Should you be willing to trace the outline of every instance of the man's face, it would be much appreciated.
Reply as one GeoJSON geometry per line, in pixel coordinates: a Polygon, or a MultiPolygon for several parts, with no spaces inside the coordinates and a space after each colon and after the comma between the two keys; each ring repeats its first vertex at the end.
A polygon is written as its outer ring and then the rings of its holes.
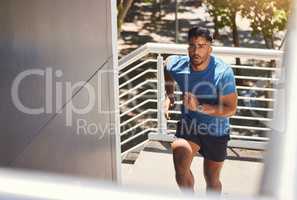
{"type": "Polygon", "coordinates": [[[199,65],[200,65],[207,61],[212,51],[212,49],[210,45],[210,42],[208,41],[203,37],[192,37],[189,42],[189,44],[188,51],[191,63],[196,66],[199,65]]]}

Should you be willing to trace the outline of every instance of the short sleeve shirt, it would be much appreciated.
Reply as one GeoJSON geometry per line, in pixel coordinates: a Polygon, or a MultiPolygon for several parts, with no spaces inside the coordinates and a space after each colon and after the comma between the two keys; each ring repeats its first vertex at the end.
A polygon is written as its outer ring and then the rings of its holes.
{"type": "MultiPolygon", "coordinates": [[[[201,104],[205,104],[218,105],[220,96],[224,96],[232,93],[236,93],[236,88],[234,74],[232,69],[229,65],[225,63],[220,59],[213,55],[211,55],[209,64],[207,68],[203,71],[194,71],[191,66],[190,62],[190,58],[187,56],[171,56],[166,64],[166,68],[172,77],[178,84],[179,88],[182,92],[190,92],[195,95],[198,100],[201,104]]],[[[197,123],[201,132],[207,134],[218,136],[229,134],[230,128],[229,118],[225,117],[219,117],[207,115],[199,112],[187,110],[182,104],[181,110],[182,112],[182,118],[189,121],[197,123]]]]}

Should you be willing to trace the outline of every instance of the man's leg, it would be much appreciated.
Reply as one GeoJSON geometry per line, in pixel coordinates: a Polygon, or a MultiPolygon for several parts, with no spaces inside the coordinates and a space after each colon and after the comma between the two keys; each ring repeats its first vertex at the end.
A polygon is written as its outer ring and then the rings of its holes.
{"type": "Polygon", "coordinates": [[[204,177],[206,182],[207,188],[207,192],[214,192],[221,193],[222,189],[222,185],[220,181],[220,173],[224,162],[218,162],[205,159],[204,160],[204,177]]]}
{"type": "Polygon", "coordinates": [[[171,146],[173,153],[173,158],[177,183],[181,189],[184,188],[194,191],[194,178],[190,168],[193,158],[193,157],[198,151],[200,147],[196,144],[190,141],[180,138],[176,139],[171,145],[171,146]]]}

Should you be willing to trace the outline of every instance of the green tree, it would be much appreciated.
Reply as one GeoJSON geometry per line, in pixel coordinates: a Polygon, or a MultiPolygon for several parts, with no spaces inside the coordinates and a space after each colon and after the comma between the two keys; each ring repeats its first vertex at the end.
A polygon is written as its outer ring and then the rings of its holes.
{"type": "Polygon", "coordinates": [[[249,19],[251,23],[251,27],[253,31],[253,35],[260,33],[263,37],[265,42],[266,48],[273,49],[275,48],[274,39],[275,41],[275,33],[286,29],[288,18],[290,11],[291,0],[256,0],[258,1],[250,0],[244,0],[244,9],[241,10],[243,16],[249,19]]]}
{"type": "MultiPolygon", "coordinates": [[[[210,16],[212,16],[214,21],[215,31],[214,35],[216,38],[219,34],[219,29],[221,28],[228,27],[232,30],[232,34],[233,46],[235,47],[239,47],[240,45],[238,29],[236,19],[236,17],[239,13],[243,6],[242,0],[205,0],[210,16]]],[[[236,57],[236,64],[240,64],[240,59],[236,57]]]]}
{"type": "Polygon", "coordinates": [[[219,39],[220,35],[219,30],[219,28],[222,28],[220,22],[219,24],[218,19],[221,14],[222,10],[217,6],[216,5],[216,1],[214,0],[206,0],[206,5],[208,9],[208,12],[213,19],[214,25],[214,33],[213,37],[216,39],[219,39]]]}
{"type": "MultiPolygon", "coordinates": [[[[286,29],[288,18],[290,11],[291,4],[291,0],[256,0],[258,1],[250,0],[244,0],[244,9],[241,10],[243,16],[249,19],[251,24],[252,32],[253,35],[257,34],[257,33],[262,35],[265,42],[266,48],[271,49],[275,49],[275,33],[286,29]]],[[[265,92],[266,98],[272,98],[272,92],[265,92]]],[[[275,66],[276,64],[275,60],[271,60],[271,66],[275,66]]],[[[272,87],[272,83],[268,83],[267,87],[272,87]]]]}

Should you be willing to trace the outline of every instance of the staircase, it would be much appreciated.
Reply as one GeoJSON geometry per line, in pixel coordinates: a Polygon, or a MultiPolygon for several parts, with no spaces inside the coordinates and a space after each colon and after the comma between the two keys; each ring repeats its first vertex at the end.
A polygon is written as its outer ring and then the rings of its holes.
{"type": "MultiPolygon", "coordinates": [[[[123,159],[129,153],[141,147],[151,140],[162,141],[172,141],[172,135],[175,131],[174,127],[176,124],[180,114],[179,108],[181,104],[181,92],[178,90],[174,92],[177,98],[175,109],[170,111],[173,120],[166,120],[162,108],[164,97],[163,61],[168,56],[173,54],[178,55],[187,55],[187,45],[178,44],[169,44],[147,43],[141,47],[119,60],[120,105],[121,150],[123,159]]],[[[282,59],[283,51],[276,50],[244,48],[222,47],[213,47],[213,53],[231,65],[234,71],[237,82],[238,98],[238,110],[235,116],[231,116],[231,126],[232,130],[231,135],[230,147],[235,147],[264,150],[269,138],[271,130],[270,125],[273,114],[275,98],[277,91],[276,86],[282,59]],[[234,64],[236,56],[241,59],[241,65],[234,64]]]]}
{"type": "MultiPolygon", "coordinates": [[[[159,190],[171,192],[178,192],[180,191],[175,181],[175,176],[171,150],[169,143],[151,141],[146,144],[143,150],[139,151],[137,158],[133,164],[122,163],[122,184],[125,186],[129,186],[139,188],[143,188],[160,191],[159,190]]],[[[234,196],[238,195],[245,196],[253,196],[257,194],[262,174],[263,165],[262,161],[263,155],[263,151],[256,151],[240,149],[234,149],[228,148],[228,158],[225,162],[223,170],[222,169],[221,179],[223,186],[223,192],[224,196],[234,196]]],[[[203,176],[203,158],[197,155],[194,159],[191,167],[195,180],[195,190],[197,194],[203,195],[205,192],[205,184],[203,176]]]]}

